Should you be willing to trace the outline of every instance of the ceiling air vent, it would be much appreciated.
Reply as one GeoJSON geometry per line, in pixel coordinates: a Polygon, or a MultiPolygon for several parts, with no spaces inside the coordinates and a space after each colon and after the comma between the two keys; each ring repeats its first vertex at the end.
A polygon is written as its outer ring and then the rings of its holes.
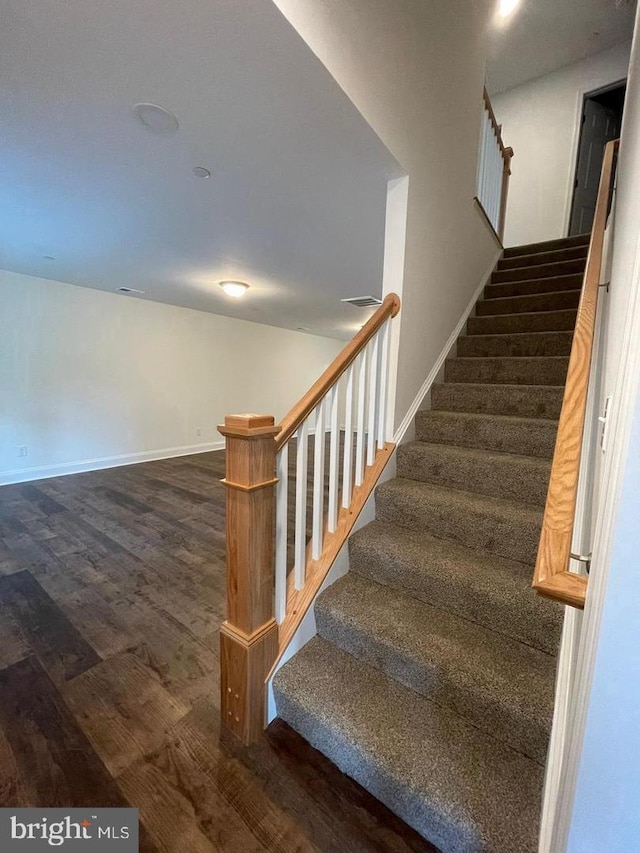
{"type": "Polygon", "coordinates": [[[341,302],[348,303],[357,307],[363,308],[366,307],[375,307],[382,304],[382,299],[369,295],[367,296],[354,297],[343,299],[341,299],[341,302]]]}
{"type": "Polygon", "coordinates": [[[117,288],[118,291],[123,293],[142,294],[146,293],[145,292],[145,291],[127,287],[122,286],[124,287],[121,287],[117,288]]]}

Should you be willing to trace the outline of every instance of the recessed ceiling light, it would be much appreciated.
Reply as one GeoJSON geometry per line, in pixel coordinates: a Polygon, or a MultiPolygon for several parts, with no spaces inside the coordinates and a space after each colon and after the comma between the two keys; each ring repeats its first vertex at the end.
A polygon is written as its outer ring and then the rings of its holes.
{"type": "Polygon", "coordinates": [[[211,172],[206,168],[201,166],[197,166],[192,169],[193,174],[199,178],[208,178],[211,176],[211,172]]]}
{"type": "Polygon", "coordinates": [[[520,0],[499,0],[499,5],[498,12],[501,17],[507,17],[516,9],[520,2],[520,0]]]}
{"type": "Polygon", "coordinates": [[[220,286],[227,295],[235,298],[239,298],[243,296],[249,288],[249,285],[245,283],[237,281],[220,281],[220,286]]]}
{"type": "Polygon", "coordinates": [[[141,123],[154,132],[161,134],[170,134],[176,132],[179,126],[176,116],[164,108],[156,104],[144,103],[135,104],[134,111],[141,123]]]}

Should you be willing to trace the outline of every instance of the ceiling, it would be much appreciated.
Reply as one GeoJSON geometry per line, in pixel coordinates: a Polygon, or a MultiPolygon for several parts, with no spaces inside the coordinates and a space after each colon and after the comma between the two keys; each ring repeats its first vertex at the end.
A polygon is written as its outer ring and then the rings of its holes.
{"type": "Polygon", "coordinates": [[[124,286],[145,291],[144,298],[339,338],[350,337],[371,312],[339,303],[342,297],[381,293],[386,181],[401,174],[397,164],[336,83],[270,0],[107,0],[0,0],[0,114],[0,268],[110,291],[124,286]],[[157,134],[140,123],[133,109],[138,102],[158,103],[176,115],[180,128],[173,134],[157,134]],[[250,291],[241,301],[228,298],[217,284],[224,278],[249,282],[250,291]],[[211,178],[201,180],[191,172],[197,165],[211,170],[211,178]]]}
{"type": "Polygon", "coordinates": [[[508,19],[500,20],[496,15],[491,30],[487,76],[489,92],[495,94],[510,89],[524,82],[586,58],[632,38],[636,4],[636,0],[521,0],[520,4],[508,19]]]}

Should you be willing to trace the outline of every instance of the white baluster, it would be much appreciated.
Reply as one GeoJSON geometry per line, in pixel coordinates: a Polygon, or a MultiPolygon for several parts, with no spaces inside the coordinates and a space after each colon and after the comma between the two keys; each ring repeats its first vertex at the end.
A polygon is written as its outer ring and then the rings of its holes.
{"type": "Polygon", "coordinates": [[[322,551],[323,537],[324,482],[325,434],[325,411],[326,397],[316,406],[316,414],[314,454],[313,492],[312,533],[312,560],[318,560],[322,551]]]}
{"type": "Polygon", "coordinates": [[[343,462],[342,505],[345,508],[349,508],[351,501],[352,479],[353,437],[353,397],[354,375],[354,366],[352,362],[346,372],[345,399],[345,434],[343,462]]]}
{"type": "Polygon", "coordinates": [[[498,163],[500,158],[500,149],[497,135],[494,131],[493,138],[494,140],[492,173],[492,188],[493,192],[492,205],[492,223],[497,231],[497,209],[499,201],[498,177],[499,177],[498,163]]]}
{"type": "Polygon", "coordinates": [[[328,405],[330,409],[330,444],[329,477],[328,516],[327,526],[328,532],[332,533],[336,531],[338,514],[339,458],[339,442],[340,438],[339,415],[339,385],[337,382],[328,393],[328,405]]]}
{"type": "Polygon", "coordinates": [[[296,590],[302,589],[305,583],[306,571],[306,526],[307,504],[307,478],[308,456],[308,418],[302,422],[297,431],[296,485],[295,531],[294,544],[294,581],[296,590]]]}
{"type": "Polygon", "coordinates": [[[489,140],[488,135],[488,117],[486,109],[483,115],[483,162],[484,166],[483,170],[480,200],[483,207],[486,212],[487,204],[487,185],[489,166],[488,161],[489,151],[488,144],[489,140]]]}
{"type": "Polygon", "coordinates": [[[364,473],[365,447],[365,430],[366,380],[367,354],[366,347],[359,356],[357,373],[358,372],[357,412],[356,425],[356,449],[355,472],[355,485],[359,486],[363,483],[364,473]]]}
{"type": "Polygon", "coordinates": [[[482,124],[481,147],[481,169],[478,192],[478,196],[483,206],[486,202],[486,187],[488,167],[488,158],[487,154],[488,150],[487,143],[488,132],[487,123],[487,114],[486,109],[483,111],[482,124]]]}
{"type": "Polygon", "coordinates": [[[389,349],[390,320],[387,320],[383,326],[381,332],[381,348],[380,365],[379,392],[378,433],[378,439],[377,444],[379,449],[384,446],[386,439],[385,433],[387,416],[388,383],[389,349]]]}
{"type": "Polygon", "coordinates": [[[377,398],[377,392],[378,388],[377,379],[379,351],[379,338],[380,332],[378,331],[374,336],[369,344],[370,348],[369,365],[369,388],[368,407],[367,430],[367,465],[372,466],[375,458],[376,434],[377,398]]]}
{"type": "Polygon", "coordinates": [[[287,548],[288,522],[287,514],[288,490],[288,455],[289,445],[287,441],[283,446],[277,456],[276,469],[278,480],[276,491],[276,536],[275,569],[275,617],[278,624],[282,622],[286,613],[287,548]]]}

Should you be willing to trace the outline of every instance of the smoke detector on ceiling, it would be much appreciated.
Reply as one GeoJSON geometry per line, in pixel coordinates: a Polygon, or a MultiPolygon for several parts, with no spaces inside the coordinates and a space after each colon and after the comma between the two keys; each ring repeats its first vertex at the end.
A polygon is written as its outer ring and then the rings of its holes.
{"type": "Polygon", "coordinates": [[[356,307],[376,307],[382,304],[382,300],[380,298],[369,295],[365,296],[355,297],[341,299],[341,302],[350,304],[356,307]]]}
{"type": "Polygon", "coordinates": [[[176,116],[168,110],[158,105],[150,103],[139,103],[134,106],[134,113],[143,125],[153,132],[160,134],[171,134],[177,131],[179,126],[176,116]]]}

